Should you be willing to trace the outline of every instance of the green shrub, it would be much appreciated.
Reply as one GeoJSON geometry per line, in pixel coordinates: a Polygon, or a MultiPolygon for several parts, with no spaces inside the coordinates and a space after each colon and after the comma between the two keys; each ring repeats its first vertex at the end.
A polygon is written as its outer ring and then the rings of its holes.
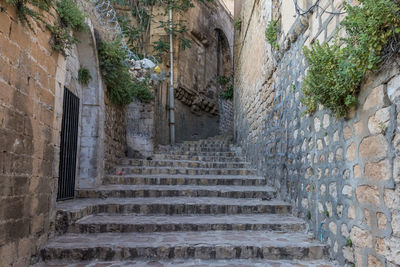
{"type": "Polygon", "coordinates": [[[324,213],[327,218],[331,217],[330,216],[329,211],[327,210],[325,210],[324,213]]]}
{"type": "Polygon", "coordinates": [[[121,49],[119,40],[116,41],[110,43],[106,42],[102,42],[99,47],[99,57],[102,74],[109,93],[110,101],[115,104],[126,105],[132,102],[133,98],[135,97],[144,102],[150,102],[154,97],[151,91],[149,81],[139,82],[132,82],[128,67],[124,63],[126,56],[125,52],[121,49]]]}
{"type": "Polygon", "coordinates": [[[242,22],[242,21],[241,17],[237,17],[234,21],[234,28],[237,30],[241,30],[242,22]]]}
{"type": "Polygon", "coordinates": [[[271,20],[268,24],[265,33],[266,39],[269,44],[274,48],[277,50],[279,49],[279,46],[277,42],[278,35],[278,31],[280,26],[280,24],[278,20],[271,20]]]}
{"type": "Polygon", "coordinates": [[[64,0],[59,2],[58,0],[56,10],[59,16],[60,21],[53,26],[47,25],[47,29],[48,28],[52,34],[52,39],[51,43],[53,50],[60,52],[62,55],[66,56],[68,55],[67,51],[71,49],[73,45],[79,42],[77,38],[72,36],[72,31],[83,32],[88,30],[88,26],[85,22],[85,14],[81,11],[79,9],[76,3],[72,0],[64,0]]]}
{"type": "Polygon", "coordinates": [[[376,71],[388,53],[393,54],[398,52],[398,49],[390,51],[390,47],[399,47],[392,43],[399,39],[400,27],[400,5],[396,2],[388,0],[360,0],[361,5],[357,6],[351,6],[345,2],[345,8],[348,14],[341,24],[346,30],[348,37],[343,39],[344,45],[341,47],[336,43],[332,45],[316,43],[312,45],[311,49],[304,47],[303,51],[309,64],[309,69],[303,85],[303,89],[304,97],[301,102],[307,107],[306,112],[311,113],[315,111],[318,104],[321,104],[328,108],[338,117],[345,116],[350,108],[357,105],[357,96],[362,80],[368,72],[376,71]]]}
{"type": "Polygon", "coordinates": [[[86,68],[81,66],[78,72],[78,82],[83,85],[86,86],[87,86],[92,79],[92,77],[89,70],[86,68]]]}
{"type": "Polygon", "coordinates": [[[35,22],[40,28],[42,23],[44,23],[44,15],[39,11],[49,11],[52,6],[53,6],[54,2],[53,0],[5,0],[5,2],[15,7],[16,7],[17,16],[22,25],[27,25],[29,29],[33,31],[33,26],[32,28],[31,20],[35,22]],[[39,12],[27,6],[31,5],[38,8],[39,12]]]}
{"type": "Polygon", "coordinates": [[[230,100],[232,101],[234,97],[234,89],[232,85],[231,85],[226,89],[228,90],[223,91],[220,95],[221,98],[225,100],[230,100]]]}
{"type": "Polygon", "coordinates": [[[57,7],[56,9],[61,21],[63,26],[70,28],[75,31],[78,32],[83,32],[88,30],[88,26],[85,21],[86,16],[85,15],[79,8],[75,2],[76,1],[70,0],[63,0],[61,1],[57,1],[57,7]]]}
{"type": "Polygon", "coordinates": [[[311,212],[309,211],[308,210],[306,216],[308,220],[311,220],[311,212]]]}
{"type": "Polygon", "coordinates": [[[348,239],[347,237],[345,246],[348,247],[352,247],[353,245],[352,241],[349,237],[348,239]]]}
{"type": "Polygon", "coordinates": [[[56,24],[53,26],[47,25],[47,27],[50,31],[52,34],[52,39],[50,43],[53,50],[59,52],[63,55],[66,56],[68,55],[67,51],[68,51],[72,48],[74,44],[78,44],[79,40],[71,35],[71,31],[69,28],[65,28],[59,25],[60,24],[56,24]]]}
{"type": "Polygon", "coordinates": [[[138,82],[140,81],[133,82],[134,90],[134,95],[142,102],[147,103],[151,102],[154,98],[154,96],[152,92],[151,93],[151,88],[150,79],[145,79],[144,81],[138,82]]]}
{"type": "Polygon", "coordinates": [[[227,76],[219,76],[217,80],[218,84],[222,85],[223,86],[228,84],[231,80],[231,78],[227,76]]]}

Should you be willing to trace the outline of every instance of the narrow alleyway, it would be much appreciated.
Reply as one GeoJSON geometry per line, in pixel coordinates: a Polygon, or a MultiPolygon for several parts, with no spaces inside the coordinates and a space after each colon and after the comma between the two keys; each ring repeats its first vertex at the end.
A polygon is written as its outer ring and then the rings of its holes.
{"type": "Polygon", "coordinates": [[[58,204],[56,228],[59,235],[49,242],[41,252],[47,266],[299,266],[300,263],[309,266],[332,266],[322,260],[327,259],[328,248],[307,234],[305,222],[291,215],[291,205],[275,199],[275,190],[266,186],[264,178],[255,176],[255,171],[233,148],[229,137],[220,137],[196,142],[186,142],[182,145],[154,155],[154,160],[122,159],[112,174],[104,178],[102,186],[96,189],[78,191],[78,199],[58,204]],[[95,261],[108,261],[100,264],[95,261]]]}

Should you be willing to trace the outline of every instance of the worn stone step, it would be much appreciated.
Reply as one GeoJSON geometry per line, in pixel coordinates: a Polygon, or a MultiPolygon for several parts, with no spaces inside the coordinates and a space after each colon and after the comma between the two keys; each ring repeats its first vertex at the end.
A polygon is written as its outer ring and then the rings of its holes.
{"type": "Polygon", "coordinates": [[[202,148],[218,150],[221,149],[229,149],[233,147],[234,147],[232,143],[218,142],[205,142],[201,143],[197,142],[199,143],[183,143],[172,146],[163,147],[160,149],[169,149],[169,150],[178,148],[191,149],[202,149],[202,148]]]}
{"type": "Polygon", "coordinates": [[[251,216],[245,215],[206,215],[168,216],[160,216],[150,215],[146,216],[140,215],[120,215],[100,214],[82,218],[69,227],[68,231],[75,233],[90,233],[123,232],[168,232],[191,231],[214,231],[221,230],[244,231],[242,230],[253,231],[283,231],[288,232],[301,231],[305,231],[305,221],[290,215],[286,215],[264,214],[260,215],[256,214],[251,216]]]}
{"type": "Polygon", "coordinates": [[[212,156],[207,156],[191,155],[193,156],[188,155],[170,154],[162,153],[160,154],[156,154],[152,156],[153,160],[157,159],[164,160],[186,160],[197,161],[218,162],[244,162],[246,158],[235,156],[236,157],[212,156]]]}
{"type": "Polygon", "coordinates": [[[168,150],[169,152],[173,151],[175,152],[179,151],[184,152],[198,152],[202,153],[211,152],[232,152],[231,147],[229,146],[181,146],[177,147],[173,147],[168,150]]]}
{"type": "Polygon", "coordinates": [[[207,152],[189,151],[169,151],[168,154],[176,155],[180,155],[197,156],[204,156],[223,157],[236,157],[237,155],[237,153],[232,151],[233,152],[207,152]]]}
{"type": "Polygon", "coordinates": [[[216,145],[233,145],[233,143],[232,139],[223,139],[221,140],[207,140],[189,141],[184,141],[183,143],[177,144],[180,145],[216,145]]]}
{"type": "Polygon", "coordinates": [[[152,160],[134,159],[125,158],[120,160],[120,165],[138,166],[153,167],[170,167],[193,168],[227,168],[231,169],[236,168],[250,168],[250,163],[246,162],[212,162],[202,161],[180,160],[162,160],[156,159],[152,160]]]}
{"type": "Polygon", "coordinates": [[[118,174],[127,175],[131,174],[154,175],[162,174],[179,175],[256,175],[256,169],[244,168],[240,169],[238,168],[234,169],[224,168],[187,168],[181,167],[183,168],[177,167],[147,167],[123,166],[114,166],[114,173],[118,175],[118,174]]]}
{"type": "Polygon", "coordinates": [[[180,145],[231,145],[233,144],[232,140],[201,140],[197,141],[185,141],[180,145]]]}
{"type": "Polygon", "coordinates": [[[225,175],[109,175],[104,178],[103,181],[104,184],[139,185],[204,185],[208,186],[215,185],[224,185],[247,186],[256,186],[265,185],[265,180],[263,177],[253,176],[225,175]]]}
{"type": "Polygon", "coordinates": [[[157,198],[132,198],[78,199],[57,203],[57,215],[56,226],[57,232],[62,233],[67,231],[69,225],[86,216],[102,213],[117,214],[173,215],[181,215],[222,214],[226,215],[237,214],[289,214],[291,211],[291,205],[282,201],[274,200],[264,201],[260,199],[238,199],[226,198],[204,197],[191,198],[191,197],[161,197],[157,198]]]}
{"type": "Polygon", "coordinates": [[[185,143],[179,144],[175,146],[171,147],[172,148],[176,147],[183,148],[216,148],[214,149],[223,148],[228,148],[233,147],[233,145],[232,143],[222,142],[204,142],[202,143],[199,142],[195,143],[185,143]]]}
{"type": "Polygon", "coordinates": [[[80,189],[76,191],[76,196],[79,198],[98,198],[121,197],[178,197],[182,196],[187,197],[213,197],[236,198],[256,198],[271,199],[276,196],[276,190],[270,187],[264,186],[208,186],[186,185],[175,185],[177,186],[169,185],[103,185],[105,186],[100,186],[95,189],[80,189]]]}
{"type": "Polygon", "coordinates": [[[288,260],[292,259],[311,260],[322,259],[328,256],[327,246],[313,240],[311,235],[300,233],[287,233],[256,231],[212,231],[208,232],[184,232],[162,233],[112,233],[90,234],[68,234],[56,237],[40,252],[44,260],[69,260],[73,261],[92,260],[128,260],[140,258],[147,259],[201,259],[205,260],[218,259],[245,259],[252,258],[275,259],[283,259],[288,260]]]}
{"type": "Polygon", "coordinates": [[[337,267],[341,266],[336,263],[325,260],[304,261],[300,260],[277,260],[255,259],[244,259],[216,260],[182,259],[172,260],[139,260],[115,261],[89,261],[72,263],[69,261],[56,261],[46,262],[34,267],[112,267],[147,267],[151,266],[162,267],[337,267]]]}

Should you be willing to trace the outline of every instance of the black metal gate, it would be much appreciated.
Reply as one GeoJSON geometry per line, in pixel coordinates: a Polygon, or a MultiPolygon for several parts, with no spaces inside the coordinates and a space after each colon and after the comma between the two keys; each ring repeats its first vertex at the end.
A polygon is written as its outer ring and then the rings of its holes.
{"type": "Polygon", "coordinates": [[[75,188],[76,166],[78,132],[79,110],[79,98],[66,88],[64,90],[62,125],[61,133],[60,154],[59,175],[57,200],[64,200],[74,198],[75,188]]]}

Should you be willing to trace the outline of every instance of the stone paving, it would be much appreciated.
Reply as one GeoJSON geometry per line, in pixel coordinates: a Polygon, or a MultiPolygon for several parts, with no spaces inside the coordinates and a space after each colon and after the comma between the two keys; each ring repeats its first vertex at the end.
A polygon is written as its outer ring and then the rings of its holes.
{"type": "Polygon", "coordinates": [[[275,199],[276,189],[266,186],[263,178],[255,176],[244,160],[234,152],[230,152],[229,141],[213,141],[189,142],[170,153],[152,160],[120,159],[120,165],[114,168],[115,173],[105,177],[102,185],[95,189],[78,190],[77,199],[58,203],[56,227],[58,235],[49,242],[41,254],[46,266],[219,266],[335,266],[327,262],[328,246],[317,241],[310,235],[306,233],[306,225],[304,221],[291,215],[291,207],[288,203],[275,199]],[[182,154],[172,159],[168,157],[178,151],[182,154]],[[192,160],[182,155],[197,158],[192,160]],[[217,160],[221,155],[225,160],[217,160]],[[192,156],[197,150],[199,155],[192,156]]]}

